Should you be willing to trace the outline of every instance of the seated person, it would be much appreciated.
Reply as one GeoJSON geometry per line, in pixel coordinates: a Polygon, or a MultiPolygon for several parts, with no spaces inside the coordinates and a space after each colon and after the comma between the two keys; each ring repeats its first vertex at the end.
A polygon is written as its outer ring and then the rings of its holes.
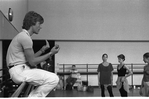
{"type": "Polygon", "coordinates": [[[70,75],[66,80],[67,85],[66,86],[66,90],[69,89],[72,89],[72,87],[78,79],[81,79],[80,73],[78,72],[75,65],[72,65],[72,69],[70,71],[71,74],[70,75]],[[68,87],[69,85],[69,88],[68,87]]]}

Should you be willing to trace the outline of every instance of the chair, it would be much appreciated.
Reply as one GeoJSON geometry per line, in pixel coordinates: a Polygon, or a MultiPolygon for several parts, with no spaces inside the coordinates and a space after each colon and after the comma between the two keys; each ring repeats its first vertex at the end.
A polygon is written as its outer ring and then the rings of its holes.
{"type": "MultiPolygon", "coordinates": [[[[22,82],[21,84],[17,89],[12,95],[11,97],[19,97],[19,96],[25,87],[28,83],[26,82],[22,82]]],[[[34,85],[29,84],[27,89],[24,94],[23,97],[27,97],[33,86],[34,85]]]]}

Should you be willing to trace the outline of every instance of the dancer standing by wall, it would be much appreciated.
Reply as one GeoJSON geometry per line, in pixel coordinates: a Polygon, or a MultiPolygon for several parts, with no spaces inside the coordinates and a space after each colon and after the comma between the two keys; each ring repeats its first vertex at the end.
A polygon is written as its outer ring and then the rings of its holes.
{"type": "Polygon", "coordinates": [[[111,63],[107,62],[108,56],[107,54],[103,54],[102,57],[103,62],[100,64],[99,65],[97,70],[98,74],[98,84],[101,89],[101,96],[104,97],[105,97],[105,88],[106,86],[109,93],[110,97],[114,97],[112,89],[113,81],[113,74],[112,70],[113,72],[113,67],[111,63]]]}
{"type": "Polygon", "coordinates": [[[118,73],[118,77],[116,83],[119,90],[121,96],[123,97],[127,97],[129,92],[129,87],[127,79],[127,76],[128,78],[131,74],[132,76],[132,73],[130,69],[124,64],[125,58],[126,57],[122,54],[121,54],[117,56],[118,58],[118,62],[121,64],[118,64],[117,69],[118,73]]]}
{"type": "Polygon", "coordinates": [[[144,66],[143,77],[140,90],[140,95],[149,97],[149,52],[148,52],[143,55],[143,61],[146,63],[148,63],[144,66]],[[143,90],[144,87],[144,92],[143,90]]]}

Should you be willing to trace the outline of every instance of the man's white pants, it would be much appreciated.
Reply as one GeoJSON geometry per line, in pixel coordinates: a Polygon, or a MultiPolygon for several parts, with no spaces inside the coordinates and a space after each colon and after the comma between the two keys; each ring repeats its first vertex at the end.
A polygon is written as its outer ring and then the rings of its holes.
{"type": "Polygon", "coordinates": [[[29,95],[29,97],[43,97],[47,96],[52,89],[57,86],[57,85],[59,81],[59,79],[57,75],[51,72],[45,71],[47,70],[38,69],[34,68],[36,69],[31,69],[25,64],[20,64],[22,65],[17,65],[13,67],[10,69],[9,70],[10,75],[13,81],[18,84],[25,81],[26,82],[35,86],[36,86],[38,87],[31,91],[31,93],[29,95]]]}

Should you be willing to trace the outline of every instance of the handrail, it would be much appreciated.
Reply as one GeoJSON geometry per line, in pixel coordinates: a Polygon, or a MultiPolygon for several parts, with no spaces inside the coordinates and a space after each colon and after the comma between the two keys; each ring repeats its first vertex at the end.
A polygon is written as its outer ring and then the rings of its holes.
{"type": "Polygon", "coordinates": [[[11,97],[19,97],[21,93],[23,92],[23,90],[24,90],[24,94],[22,95],[22,97],[28,97],[29,94],[30,92],[33,89],[34,86],[26,82],[22,82],[21,85],[17,89],[12,95],[11,97]],[[27,89],[25,88],[27,86],[27,89]],[[28,85],[28,86],[27,85],[28,85]],[[24,89],[25,89],[25,90],[24,89]]]}
{"type": "MultiPolygon", "coordinates": [[[[59,64],[59,70],[63,70],[63,72],[64,72],[69,69],[70,69],[72,65],[76,65],[77,68],[77,69],[84,69],[88,71],[89,70],[93,69],[97,69],[99,64],[64,64],[59,64]],[[93,67],[93,65],[95,66],[97,67],[93,67]],[[78,65],[80,66],[77,67],[77,65],[78,65]],[[91,66],[92,66],[92,67],[91,68],[91,66]]],[[[143,71],[143,66],[145,66],[145,64],[141,63],[138,64],[134,63],[135,64],[131,63],[130,64],[126,64],[124,65],[129,66],[132,71],[139,70],[137,69],[142,69],[143,71]]],[[[119,64],[112,64],[114,69],[117,69],[117,65],[119,64]]],[[[58,70],[57,72],[59,72],[58,70]]],[[[81,72],[81,71],[80,70],[80,72],[81,72]]]]}
{"type": "Polygon", "coordinates": [[[0,25],[1,31],[0,29],[1,32],[0,33],[1,37],[0,35],[0,40],[11,40],[15,35],[19,33],[19,32],[16,28],[8,19],[3,13],[4,12],[0,11],[0,25]]]}
{"type": "Polygon", "coordinates": [[[0,9],[0,12],[3,16],[10,24],[17,32],[19,32],[16,28],[8,19],[3,13],[0,9]]]}

